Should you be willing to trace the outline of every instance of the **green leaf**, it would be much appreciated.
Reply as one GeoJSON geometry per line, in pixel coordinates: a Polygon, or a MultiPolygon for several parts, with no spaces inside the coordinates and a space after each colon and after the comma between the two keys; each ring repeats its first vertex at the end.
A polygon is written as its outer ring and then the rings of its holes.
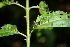
{"type": "Polygon", "coordinates": [[[70,14],[68,14],[62,11],[54,11],[56,12],[52,11],[54,12],[48,12],[50,13],[43,14],[40,16],[38,16],[35,23],[36,27],[33,29],[45,29],[49,27],[70,27],[70,14]]]}
{"type": "Polygon", "coordinates": [[[15,34],[18,34],[18,31],[15,25],[8,24],[6,25],[5,25],[1,27],[3,29],[0,29],[0,37],[7,36],[15,34]]]}
{"type": "Polygon", "coordinates": [[[40,7],[43,8],[48,7],[48,5],[46,5],[45,1],[41,1],[39,4],[40,7]]]}
{"type": "Polygon", "coordinates": [[[51,12],[49,11],[48,6],[49,5],[45,5],[47,4],[43,1],[42,0],[39,4],[40,9],[39,10],[39,11],[41,15],[37,17],[35,24],[37,26],[33,28],[36,29],[45,29],[49,27],[70,27],[69,24],[70,26],[69,20],[70,22],[70,14],[68,14],[62,11],[57,11],[53,12],[55,11],[51,12]]]}
{"type": "Polygon", "coordinates": [[[65,20],[60,20],[52,22],[47,23],[40,25],[40,27],[44,27],[42,28],[47,27],[70,27],[70,19],[63,19],[65,20]]]}
{"type": "Polygon", "coordinates": [[[2,2],[0,2],[0,8],[4,7],[6,5],[2,2]]]}
{"type": "Polygon", "coordinates": [[[14,0],[3,0],[2,3],[6,5],[12,5],[14,2],[15,4],[14,0]]]}
{"type": "Polygon", "coordinates": [[[14,0],[9,0],[11,1],[7,0],[2,0],[4,1],[0,2],[0,8],[1,8],[7,5],[12,5],[10,4],[14,3],[14,0]]]}
{"type": "Polygon", "coordinates": [[[42,14],[46,13],[46,12],[48,9],[48,5],[46,5],[45,1],[41,1],[39,4],[40,9],[39,10],[40,14],[42,14]]]}

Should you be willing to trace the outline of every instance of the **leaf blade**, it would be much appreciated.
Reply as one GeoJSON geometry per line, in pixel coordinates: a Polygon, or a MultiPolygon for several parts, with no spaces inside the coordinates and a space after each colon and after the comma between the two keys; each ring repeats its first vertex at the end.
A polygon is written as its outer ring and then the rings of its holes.
{"type": "Polygon", "coordinates": [[[8,24],[6,25],[5,25],[1,27],[3,29],[0,29],[0,37],[7,36],[11,35],[18,34],[18,31],[15,25],[8,24]]]}

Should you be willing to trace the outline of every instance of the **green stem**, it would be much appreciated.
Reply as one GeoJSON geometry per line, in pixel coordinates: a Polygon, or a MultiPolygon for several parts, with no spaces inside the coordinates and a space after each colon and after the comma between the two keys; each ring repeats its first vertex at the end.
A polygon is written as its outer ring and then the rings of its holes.
{"type": "Polygon", "coordinates": [[[41,8],[38,6],[39,5],[30,7],[30,9],[35,8],[41,8]]]}
{"type": "Polygon", "coordinates": [[[18,31],[19,34],[25,37],[27,37],[25,34],[21,33],[18,31]]]}
{"type": "Polygon", "coordinates": [[[17,5],[25,9],[26,11],[26,8],[18,3],[11,3],[17,5]]]}
{"type": "Polygon", "coordinates": [[[29,0],[26,0],[26,17],[27,29],[27,36],[26,40],[27,44],[27,47],[30,47],[30,35],[29,24],[29,0]]]}

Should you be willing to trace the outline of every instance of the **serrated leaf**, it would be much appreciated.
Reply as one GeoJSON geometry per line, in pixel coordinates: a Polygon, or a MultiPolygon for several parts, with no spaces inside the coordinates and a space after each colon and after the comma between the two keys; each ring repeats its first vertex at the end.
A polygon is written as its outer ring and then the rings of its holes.
{"type": "Polygon", "coordinates": [[[70,21],[69,23],[70,19],[70,14],[67,14],[67,11],[66,13],[62,11],[57,11],[53,12],[55,11],[51,12],[49,11],[48,6],[49,5],[45,5],[47,4],[43,1],[42,0],[39,4],[40,9],[39,10],[39,11],[41,15],[37,17],[35,24],[37,26],[33,29],[44,29],[50,27],[70,27],[70,21]]]}
{"type": "Polygon", "coordinates": [[[51,22],[40,25],[34,28],[35,29],[47,29],[49,27],[70,27],[70,19],[65,19],[67,20],[62,20],[51,22]]]}
{"type": "Polygon", "coordinates": [[[40,16],[37,17],[38,19],[36,19],[37,22],[34,22],[37,23],[36,27],[34,29],[44,29],[49,27],[70,27],[70,17],[69,16],[70,14],[68,14],[62,11],[55,11],[55,12],[54,11],[50,13],[43,14],[40,16]],[[39,18],[39,21],[38,21],[39,18]],[[42,15],[43,15],[43,16],[42,15]],[[41,18],[40,18],[41,17],[41,18]]]}
{"type": "Polygon", "coordinates": [[[7,36],[15,34],[18,34],[18,31],[16,26],[14,25],[9,24],[5,25],[1,27],[3,29],[0,29],[0,37],[7,36]]]}

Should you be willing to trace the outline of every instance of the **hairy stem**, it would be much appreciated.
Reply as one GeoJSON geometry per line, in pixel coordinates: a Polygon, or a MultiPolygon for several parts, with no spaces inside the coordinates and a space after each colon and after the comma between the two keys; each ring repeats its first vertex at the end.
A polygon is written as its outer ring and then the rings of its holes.
{"type": "Polygon", "coordinates": [[[27,36],[26,40],[27,44],[27,47],[30,47],[30,35],[29,24],[29,0],[26,0],[26,17],[27,29],[27,36]]]}

